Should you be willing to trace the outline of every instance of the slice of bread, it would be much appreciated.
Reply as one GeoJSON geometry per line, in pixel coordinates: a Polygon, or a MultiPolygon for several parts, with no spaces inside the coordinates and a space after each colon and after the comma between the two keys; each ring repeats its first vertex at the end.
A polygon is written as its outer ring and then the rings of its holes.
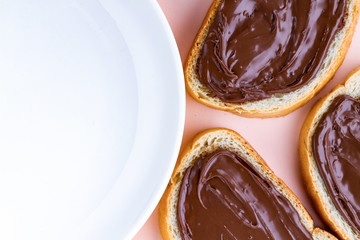
{"type": "Polygon", "coordinates": [[[217,9],[223,0],[214,0],[200,28],[191,48],[184,66],[186,87],[191,96],[199,102],[214,108],[231,112],[240,115],[248,117],[276,117],[285,115],[297,109],[306,103],[316,94],[321,90],[333,76],[338,68],[341,64],[350,45],[351,41],[359,16],[360,0],[346,0],[347,18],[344,26],[335,36],[331,44],[328,52],[323,61],[319,70],[313,78],[308,83],[297,89],[288,93],[275,94],[270,97],[261,100],[241,103],[231,103],[223,101],[212,93],[205,85],[200,82],[197,70],[197,63],[200,56],[210,27],[216,17],[217,9]]]}
{"type": "Polygon", "coordinates": [[[337,239],[325,231],[318,228],[314,228],[314,224],[312,219],[299,200],[284,183],[282,180],[277,177],[253,148],[238,134],[232,130],[224,129],[210,129],[198,134],[191,143],[187,146],[179,157],[175,168],[167,188],[159,204],[159,223],[160,229],[163,239],[170,240],[181,240],[181,234],[178,226],[177,213],[178,198],[182,179],[188,167],[193,166],[196,160],[202,155],[208,154],[220,149],[224,150],[228,150],[235,153],[245,159],[261,174],[273,184],[278,192],[288,199],[291,204],[300,216],[301,221],[304,226],[312,235],[314,239],[337,239]]]}
{"type": "Polygon", "coordinates": [[[299,146],[299,152],[304,180],[307,186],[307,189],[322,216],[329,226],[343,239],[347,239],[351,240],[360,239],[360,234],[347,223],[336,208],[326,188],[315,161],[314,153],[312,147],[312,137],[318,124],[322,117],[336,97],[345,94],[357,99],[360,99],[360,68],[349,76],[343,85],[339,85],[329,94],[317,102],[309,113],[302,127],[300,135],[299,146]]]}

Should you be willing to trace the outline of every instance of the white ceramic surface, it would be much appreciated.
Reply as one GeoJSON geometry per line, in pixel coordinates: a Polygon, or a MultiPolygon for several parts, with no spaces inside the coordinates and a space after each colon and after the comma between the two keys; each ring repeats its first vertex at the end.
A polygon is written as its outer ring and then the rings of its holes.
{"type": "Polygon", "coordinates": [[[149,0],[60,0],[56,1],[34,0],[5,0],[0,3],[0,229],[0,239],[120,239],[131,238],[150,215],[165,188],[176,160],[181,140],[184,122],[185,95],[181,62],[170,28],[155,1],[149,0]]]}

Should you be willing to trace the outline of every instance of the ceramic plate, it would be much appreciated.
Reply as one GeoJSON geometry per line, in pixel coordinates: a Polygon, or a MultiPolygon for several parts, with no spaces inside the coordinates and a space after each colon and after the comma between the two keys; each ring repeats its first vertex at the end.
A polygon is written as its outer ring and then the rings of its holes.
{"type": "Polygon", "coordinates": [[[127,239],[133,236],[154,209],[165,188],[175,163],[180,145],[184,123],[185,95],[181,62],[174,39],[163,15],[154,0],[76,0],[42,1],[10,0],[1,2],[0,13],[0,191],[0,239],[127,239]]]}

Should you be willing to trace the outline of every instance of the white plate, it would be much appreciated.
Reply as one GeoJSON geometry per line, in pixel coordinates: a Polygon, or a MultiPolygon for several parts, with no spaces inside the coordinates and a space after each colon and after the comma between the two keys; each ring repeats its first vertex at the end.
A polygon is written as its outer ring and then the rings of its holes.
{"type": "Polygon", "coordinates": [[[126,239],[133,236],[154,209],[165,188],[176,160],[183,131],[185,105],[185,95],[181,62],[174,39],[164,17],[154,0],[60,0],[56,1],[34,0],[5,0],[0,3],[0,209],[0,239],[126,239]]]}

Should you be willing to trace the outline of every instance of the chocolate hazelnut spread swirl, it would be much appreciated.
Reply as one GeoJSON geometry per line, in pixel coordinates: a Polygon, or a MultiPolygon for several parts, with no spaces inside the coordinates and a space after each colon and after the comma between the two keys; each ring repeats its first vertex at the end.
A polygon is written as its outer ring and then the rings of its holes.
{"type": "Polygon", "coordinates": [[[277,240],[296,239],[312,239],[311,235],[302,224],[299,215],[288,200],[277,191],[271,182],[263,177],[257,170],[236,154],[227,150],[220,150],[208,155],[197,159],[194,165],[188,168],[181,183],[178,205],[178,221],[183,240],[212,239],[220,240],[267,239],[277,240]]]}
{"type": "Polygon", "coordinates": [[[277,93],[288,93],[305,85],[317,74],[326,55],[330,45],[336,34],[345,25],[346,7],[345,0],[223,0],[218,7],[218,11],[206,37],[198,63],[198,72],[200,80],[209,90],[223,101],[235,103],[249,102],[268,98],[277,93]]]}
{"type": "Polygon", "coordinates": [[[347,95],[342,95],[335,98],[328,110],[323,116],[315,130],[312,140],[312,147],[314,154],[316,163],[327,190],[336,208],[347,221],[352,226],[360,232],[360,101],[347,95]]]}

